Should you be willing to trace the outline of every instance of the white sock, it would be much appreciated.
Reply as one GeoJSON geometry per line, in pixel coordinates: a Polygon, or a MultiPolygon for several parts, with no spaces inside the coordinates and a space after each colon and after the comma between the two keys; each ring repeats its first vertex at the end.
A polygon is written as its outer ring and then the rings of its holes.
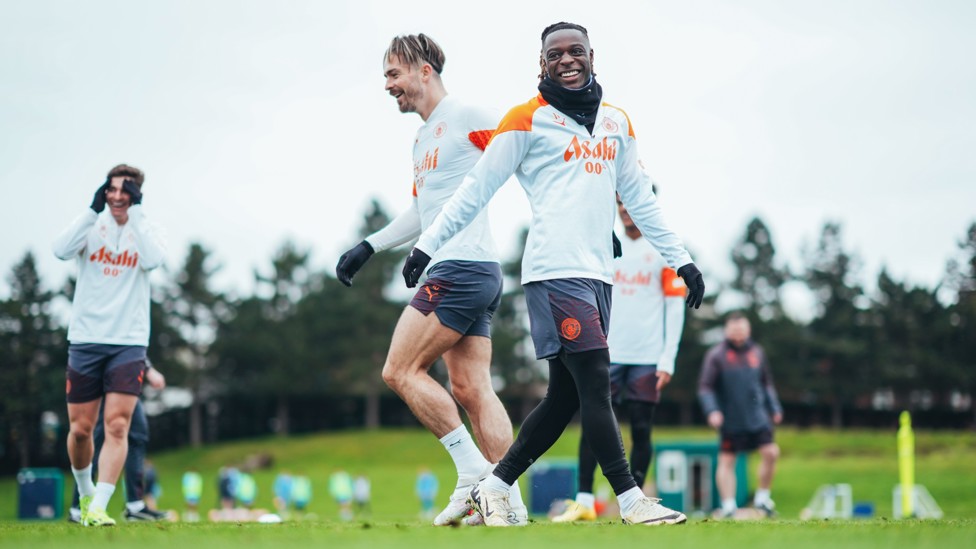
{"type": "Polygon", "coordinates": [[[510,498],[509,500],[512,507],[524,507],[524,501],[523,501],[519,486],[517,479],[510,489],[510,498]]]}
{"type": "Polygon", "coordinates": [[[595,509],[595,498],[594,494],[585,492],[578,492],[575,499],[576,503],[580,505],[589,509],[595,509]]]}
{"type": "Polygon", "coordinates": [[[95,485],[92,479],[92,464],[88,464],[90,465],[82,469],[75,469],[73,466],[71,469],[76,482],[77,488],[81,496],[92,496],[95,492],[95,485]]]}
{"type": "Polygon", "coordinates": [[[99,510],[104,511],[106,510],[111,497],[114,493],[116,485],[103,482],[98,482],[95,487],[95,493],[91,504],[88,510],[99,510]]]}
{"type": "Polygon", "coordinates": [[[771,499],[771,491],[768,489],[757,489],[754,498],[754,505],[758,505],[768,503],[771,499]]]}
{"type": "Polygon", "coordinates": [[[456,467],[460,485],[462,481],[468,481],[464,484],[470,484],[471,479],[477,480],[490,464],[481,453],[463,424],[440,439],[440,441],[448,451],[456,467]]]}
{"type": "Polygon", "coordinates": [[[130,512],[135,513],[141,511],[146,508],[145,502],[141,500],[136,500],[138,501],[126,502],[126,507],[130,512]]]}
{"type": "Polygon", "coordinates": [[[620,494],[616,495],[620,509],[621,517],[629,514],[632,509],[642,498],[647,498],[640,488],[636,486],[620,494]]]}
{"type": "Polygon", "coordinates": [[[512,487],[493,474],[488,476],[484,482],[485,489],[496,492],[511,492],[512,487]]]}
{"type": "Polygon", "coordinates": [[[722,499],[721,505],[722,511],[728,513],[736,511],[738,507],[735,499],[731,498],[729,499],[722,499]]]}

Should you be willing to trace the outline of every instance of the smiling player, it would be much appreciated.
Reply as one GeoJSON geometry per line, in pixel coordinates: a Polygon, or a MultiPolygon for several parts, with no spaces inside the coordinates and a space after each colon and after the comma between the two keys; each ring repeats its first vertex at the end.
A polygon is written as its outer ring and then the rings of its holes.
{"type": "Polygon", "coordinates": [[[403,274],[408,287],[414,287],[427,264],[480,214],[493,195],[512,174],[516,175],[529,200],[533,214],[522,266],[522,278],[537,358],[549,360],[548,394],[526,419],[514,443],[491,475],[471,491],[471,501],[489,526],[510,526],[509,487],[557,440],[578,409],[589,444],[618,499],[625,523],[646,525],[684,523],[686,517],[644,496],[631,475],[611,405],[607,337],[613,276],[612,249],[605,236],[613,230],[617,192],[638,228],[689,286],[688,306],[699,307],[704,291],[702,276],[678,237],[666,227],[649,180],[639,164],[633,129],[625,112],[602,101],[602,89],[593,76],[593,53],[586,28],[570,23],[556,23],[542,31],[540,95],[505,115],[483,156],[430,227],[426,228],[405,263],[403,274]]]}
{"type": "Polygon", "coordinates": [[[62,260],[77,259],[79,267],[68,332],[69,346],[66,395],[70,429],[67,444],[70,461],[80,495],[81,523],[87,526],[110,526],[116,523],[105,511],[126,458],[128,431],[147,367],[146,354],[150,331],[150,291],[149,272],[163,263],[165,251],[161,236],[146,219],[141,206],[144,174],[136,168],[122,164],[111,169],[106,180],[96,191],[90,207],[62,232],[53,245],[54,254],[62,260]],[[92,480],[93,430],[104,397],[104,441],[98,463],[99,477],[97,487],[92,480]]]}
{"type": "MultiPolygon", "coordinates": [[[[435,525],[451,525],[471,512],[466,498],[471,489],[507,451],[512,442],[512,423],[491,385],[490,369],[491,359],[490,322],[503,293],[501,271],[487,216],[484,212],[433,257],[427,279],[404,310],[396,326],[382,375],[385,382],[406,402],[418,420],[438,438],[454,461],[459,479],[446,508],[432,520],[435,525]],[[444,358],[451,384],[450,394],[427,373],[438,357],[444,358]],[[462,422],[454,398],[467,412],[481,451],[462,422]]],[[[336,268],[337,278],[347,286],[373,253],[407,243],[428,227],[480,157],[497,123],[497,117],[484,109],[468,106],[448,95],[440,76],[446,57],[437,43],[424,34],[394,37],[384,57],[385,90],[396,99],[400,113],[417,113],[425,123],[416,133],[413,150],[414,168],[412,204],[388,225],[342,255],[336,268]]],[[[514,524],[526,524],[527,514],[517,484],[511,487],[514,524]]]]}

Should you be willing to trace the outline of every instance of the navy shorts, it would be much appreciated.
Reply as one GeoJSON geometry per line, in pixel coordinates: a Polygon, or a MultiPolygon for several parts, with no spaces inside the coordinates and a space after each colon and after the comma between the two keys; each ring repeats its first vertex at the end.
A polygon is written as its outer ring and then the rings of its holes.
{"type": "Polygon", "coordinates": [[[477,336],[490,337],[492,316],[500,304],[502,292],[502,277],[500,265],[495,262],[455,261],[451,260],[438,263],[428,271],[428,276],[411,301],[409,305],[426,315],[434,312],[443,325],[465,336],[477,336]]]}
{"type": "Polygon", "coordinates": [[[612,399],[615,404],[619,404],[624,401],[636,401],[652,403],[657,403],[659,399],[659,393],[657,389],[657,370],[656,365],[629,365],[612,363],[609,368],[612,399]]]}
{"type": "Polygon", "coordinates": [[[582,278],[569,278],[532,282],[524,285],[525,297],[529,315],[531,335],[535,346],[537,360],[555,358],[560,352],[577,353],[591,350],[608,348],[606,339],[609,327],[612,286],[598,280],[582,278]]]}
{"type": "Polygon", "coordinates": [[[146,346],[94,344],[70,344],[68,352],[68,365],[66,375],[66,398],[68,403],[81,403],[94,401],[111,392],[129,394],[137,396],[141,394],[146,364],[146,346]]]}
{"type": "Polygon", "coordinates": [[[764,445],[772,443],[774,440],[772,429],[766,428],[758,431],[733,433],[721,433],[720,452],[730,452],[735,453],[752,451],[764,445]]]}

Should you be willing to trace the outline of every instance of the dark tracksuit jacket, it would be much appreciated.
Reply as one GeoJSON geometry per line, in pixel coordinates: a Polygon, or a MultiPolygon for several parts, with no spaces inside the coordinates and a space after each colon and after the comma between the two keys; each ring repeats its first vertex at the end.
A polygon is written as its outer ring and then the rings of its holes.
{"type": "Polygon", "coordinates": [[[699,378],[698,396],[706,417],[713,411],[722,411],[725,420],[721,429],[723,434],[750,433],[772,428],[771,414],[782,413],[782,408],[777,395],[766,356],[761,346],[750,340],[738,348],[726,340],[709,350],[705,357],[699,378]]]}

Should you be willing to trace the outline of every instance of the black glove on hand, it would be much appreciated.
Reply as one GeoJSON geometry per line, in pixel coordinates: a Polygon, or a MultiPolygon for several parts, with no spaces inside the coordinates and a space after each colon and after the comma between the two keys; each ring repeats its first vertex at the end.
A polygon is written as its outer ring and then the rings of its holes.
{"type": "Polygon", "coordinates": [[[122,191],[129,195],[130,199],[130,205],[136,205],[141,204],[142,198],[142,194],[138,187],[132,179],[124,179],[122,191]]]}
{"type": "Polygon", "coordinates": [[[405,262],[402,273],[407,287],[414,288],[417,284],[420,277],[426,269],[431,259],[432,258],[416,247],[412,249],[405,262]]]}
{"type": "Polygon", "coordinates": [[[614,231],[612,231],[612,240],[613,258],[619,258],[623,256],[622,246],[620,241],[614,231]]]}
{"type": "Polygon", "coordinates": [[[336,274],[339,281],[348,287],[352,286],[352,280],[355,275],[369,259],[373,255],[374,249],[365,239],[353,248],[342,254],[336,267],[336,274]]]}
{"type": "Polygon", "coordinates": [[[702,273],[693,263],[689,263],[677,269],[677,273],[684,281],[688,289],[688,293],[686,300],[688,307],[698,309],[702,301],[705,290],[702,273]]]}
{"type": "Polygon", "coordinates": [[[106,179],[106,181],[97,189],[90,207],[95,213],[100,213],[104,210],[106,203],[106,193],[110,185],[110,179],[106,179]]]}

